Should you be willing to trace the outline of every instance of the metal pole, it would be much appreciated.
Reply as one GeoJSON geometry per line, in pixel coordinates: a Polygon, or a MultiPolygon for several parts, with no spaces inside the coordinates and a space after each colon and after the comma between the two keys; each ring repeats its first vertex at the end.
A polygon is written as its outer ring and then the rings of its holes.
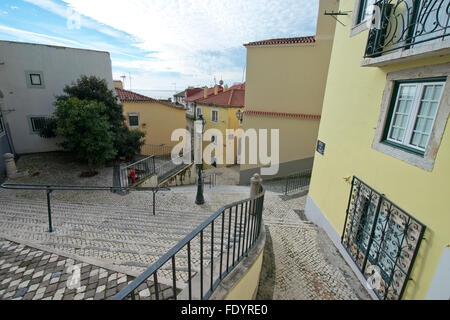
{"type": "Polygon", "coordinates": [[[202,168],[202,164],[198,164],[197,166],[198,170],[197,192],[195,204],[201,205],[205,203],[204,197],[203,194],[202,168]]]}
{"type": "Polygon", "coordinates": [[[53,232],[52,224],[51,213],[50,192],[51,194],[52,190],[51,189],[47,189],[46,192],[47,199],[48,215],[48,221],[49,225],[48,232],[53,232]]]}
{"type": "Polygon", "coordinates": [[[154,190],[152,191],[153,195],[153,214],[155,217],[155,207],[156,193],[157,191],[154,190]]]}

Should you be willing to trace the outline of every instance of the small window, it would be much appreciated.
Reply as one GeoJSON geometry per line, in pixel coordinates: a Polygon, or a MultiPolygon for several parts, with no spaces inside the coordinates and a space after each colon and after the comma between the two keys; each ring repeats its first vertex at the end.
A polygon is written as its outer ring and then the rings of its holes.
{"type": "Polygon", "coordinates": [[[359,14],[358,19],[358,23],[360,23],[364,22],[367,18],[371,16],[372,14],[371,9],[370,11],[372,4],[373,6],[376,1],[374,0],[360,0],[359,14]]]}
{"type": "Polygon", "coordinates": [[[211,119],[212,122],[216,122],[217,124],[219,117],[219,112],[216,110],[212,110],[212,114],[211,119]]]}
{"type": "Polygon", "coordinates": [[[139,125],[139,115],[137,114],[129,114],[128,116],[129,126],[132,127],[139,127],[140,123],[139,125]]]}
{"type": "Polygon", "coordinates": [[[32,133],[39,133],[40,131],[45,125],[48,118],[46,117],[30,117],[30,121],[31,129],[32,133]]]}
{"type": "Polygon", "coordinates": [[[439,105],[444,89],[444,81],[437,81],[417,82],[413,82],[397,83],[393,98],[391,110],[388,116],[388,126],[386,126],[385,142],[401,147],[409,151],[423,155],[429,141],[439,105]]]}
{"type": "Polygon", "coordinates": [[[30,74],[30,79],[31,85],[36,86],[40,86],[42,85],[41,76],[40,74],[30,74]]]}
{"type": "Polygon", "coordinates": [[[202,114],[202,109],[199,107],[197,107],[197,116],[203,115],[202,114]]]}

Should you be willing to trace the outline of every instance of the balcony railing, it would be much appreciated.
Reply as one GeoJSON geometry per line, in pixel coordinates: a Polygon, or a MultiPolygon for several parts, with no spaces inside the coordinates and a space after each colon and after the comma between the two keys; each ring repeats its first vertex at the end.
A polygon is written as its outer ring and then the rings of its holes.
{"type": "Polygon", "coordinates": [[[166,282],[171,282],[172,288],[172,298],[176,300],[181,288],[177,283],[183,282],[187,284],[184,298],[191,300],[200,299],[208,299],[226,276],[236,267],[241,260],[245,258],[258,241],[261,232],[264,197],[264,190],[262,186],[259,195],[255,197],[233,203],[225,206],[220,209],[177,244],[156,262],[112,298],[111,300],[136,299],[138,288],[145,282],[149,281],[153,282],[152,298],[158,300],[162,297],[160,286],[162,278],[166,282]],[[194,277],[199,280],[193,282],[194,277]]]}
{"type": "Polygon", "coordinates": [[[386,53],[401,49],[408,49],[412,48],[435,41],[449,40],[450,34],[450,0],[380,0],[375,3],[375,10],[372,23],[373,27],[369,33],[365,56],[367,58],[376,57],[386,53]]]}
{"type": "Polygon", "coordinates": [[[399,300],[403,295],[413,267],[426,227],[420,222],[359,179],[354,176],[352,184],[342,239],[342,243],[358,268],[371,285],[375,294],[382,300],[399,300]]]}

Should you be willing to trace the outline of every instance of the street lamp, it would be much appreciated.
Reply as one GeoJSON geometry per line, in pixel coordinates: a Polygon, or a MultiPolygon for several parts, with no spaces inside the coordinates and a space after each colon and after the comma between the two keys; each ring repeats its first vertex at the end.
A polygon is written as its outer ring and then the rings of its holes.
{"type": "Polygon", "coordinates": [[[239,121],[239,124],[241,124],[243,119],[243,112],[240,110],[239,109],[236,113],[236,116],[239,121]]]}
{"type": "MultiPolygon", "coordinates": [[[[195,202],[197,205],[201,205],[205,203],[204,197],[203,194],[203,180],[202,176],[203,162],[202,157],[200,157],[200,163],[197,164],[198,175],[197,188],[197,193],[195,202]]],[[[197,121],[201,121],[202,123],[202,130],[201,134],[203,134],[205,130],[206,120],[205,121],[201,113],[198,117],[197,121]]],[[[199,146],[201,152],[202,150],[202,139],[200,139],[200,141],[199,146]]]]}

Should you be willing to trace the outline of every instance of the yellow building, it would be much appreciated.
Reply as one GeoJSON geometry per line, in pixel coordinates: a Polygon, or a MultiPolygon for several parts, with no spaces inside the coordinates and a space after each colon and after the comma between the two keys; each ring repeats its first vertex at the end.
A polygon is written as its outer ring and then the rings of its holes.
{"type": "MultiPolygon", "coordinates": [[[[334,0],[321,0],[315,36],[268,40],[249,43],[245,45],[247,49],[247,64],[245,108],[243,126],[245,130],[252,129],[279,129],[279,171],[277,176],[262,176],[266,179],[283,176],[306,169],[311,169],[313,164],[315,144],[317,137],[325,87],[336,22],[332,17],[323,15],[324,11],[337,10],[338,2],[334,0]]],[[[245,163],[241,165],[240,182],[245,185],[254,173],[260,173],[261,162],[255,165],[245,163]]],[[[250,159],[246,153],[245,159],[250,159]]],[[[249,148],[245,147],[247,153],[249,148]]]]}
{"type": "Polygon", "coordinates": [[[369,6],[375,1],[357,0],[353,1],[340,1],[340,9],[343,14],[337,17],[343,23],[336,26],[336,30],[318,137],[318,144],[306,209],[307,217],[323,227],[363,282],[367,279],[374,280],[372,295],[380,299],[450,299],[449,265],[450,261],[450,131],[447,124],[450,110],[450,53],[448,0],[432,1],[417,1],[385,0],[376,2],[375,10],[369,6]],[[369,15],[373,10],[376,14],[373,20],[369,15]],[[366,21],[373,21],[373,29],[366,21]]]}
{"type": "MultiPolygon", "coordinates": [[[[224,87],[223,91],[219,91],[219,86],[215,87],[213,93],[208,95],[208,89],[204,89],[204,97],[196,100],[196,108],[195,112],[197,117],[201,114],[206,122],[205,127],[205,133],[210,129],[217,129],[219,134],[211,136],[211,141],[217,145],[221,143],[222,153],[222,162],[214,152],[215,159],[218,167],[236,164],[238,155],[238,139],[236,135],[227,134],[227,129],[234,130],[242,128],[242,125],[237,116],[238,111],[243,112],[245,99],[245,84],[241,84],[230,88],[224,87]],[[227,154],[227,143],[232,143],[233,148],[229,147],[229,150],[233,150],[231,154],[227,154]],[[226,160],[228,156],[229,161],[226,160]]],[[[211,143],[207,141],[203,141],[203,149],[211,143]]]]}
{"type": "Polygon", "coordinates": [[[140,129],[146,133],[145,140],[145,144],[142,148],[142,153],[146,155],[165,155],[170,154],[170,149],[178,142],[172,142],[171,139],[172,132],[177,129],[185,129],[186,123],[185,108],[180,105],[171,104],[156,100],[134,92],[122,89],[116,85],[116,92],[123,105],[126,122],[130,129],[140,129]]]}

